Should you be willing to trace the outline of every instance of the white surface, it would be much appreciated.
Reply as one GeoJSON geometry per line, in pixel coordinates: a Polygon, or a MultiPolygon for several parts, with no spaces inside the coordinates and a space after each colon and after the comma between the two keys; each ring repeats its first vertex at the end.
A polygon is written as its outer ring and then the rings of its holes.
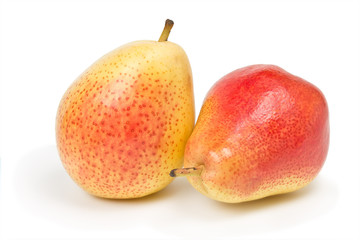
{"type": "Polygon", "coordinates": [[[360,120],[360,5],[358,1],[229,1],[129,2],[100,1],[3,1],[1,7],[1,149],[1,239],[173,239],[192,238],[211,239],[359,239],[360,213],[360,156],[359,152],[360,120]],[[63,93],[73,80],[94,61],[107,52],[127,42],[144,39],[158,39],[166,18],[174,19],[175,24],[169,39],[181,45],[188,54],[193,70],[197,114],[200,109],[205,94],[215,81],[232,70],[255,63],[272,63],[317,85],[327,97],[330,111],[331,139],[329,154],[324,167],[316,180],[307,187],[297,192],[247,203],[231,205],[216,202],[203,196],[191,187],[185,179],[177,179],[164,190],[151,196],[136,200],[117,201],[105,200],[89,196],[73,183],[61,165],[55,146],[54,122],[58,104],[63,93]]]}

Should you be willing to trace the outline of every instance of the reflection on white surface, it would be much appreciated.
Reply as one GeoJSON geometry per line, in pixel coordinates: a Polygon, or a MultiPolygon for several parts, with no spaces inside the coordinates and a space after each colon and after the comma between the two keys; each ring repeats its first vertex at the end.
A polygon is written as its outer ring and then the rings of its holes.
{"type": "MultiPolygon", "coordinates": [[[[121,232],[133,228],[139,229],[148,228],[166,235],[185,237],[201,237],[202,233],[198,227],[206,227],[207,235],[214,236],[240,236],[284,229],[304,223],[329,212],[334,206],[337,200],[337,189],[332,182],[320,176],[308,186],[294,193],[270,197],[260,200],[238,204],[227,204],[214,201],[202,195],[190,186],[185,178],[178,178],[163,191],[143,198],[132,200],[108,200],[90,196],[77,186],[66,173],[62,166],[55,146],[47,146],[33,151],[22,159],[17,170],[18,174],[15,180],[15,189],[18,196],[18,207],[29,214],[45,219],[67,229],[75,229],[89,233],[96,232],[118,232],[117,236],[121,237],[121,232]],[[182,232],[178,229],[187,229],[182,232]]],[[[134,231],[135,237],[142,231],[134,231]]]]}

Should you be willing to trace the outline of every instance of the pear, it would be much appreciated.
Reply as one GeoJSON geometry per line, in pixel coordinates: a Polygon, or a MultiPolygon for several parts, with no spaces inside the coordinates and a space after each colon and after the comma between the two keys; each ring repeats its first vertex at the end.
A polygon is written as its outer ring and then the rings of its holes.
{"type": "Polygon", "coordinates": [[[170,176],[186,176],[190,182],[198,191],[211,198],[222,202],[235,203],[258,199],[277,194],[292,192],[305,186],[311,182],[319,172],[325,161],[329,145],[329,114],[326,99],[319,89],[310,83],[276,66],[270,65],[252,65],[232,72],[220,79],[210,90],[205,99],[193,132],[187,143],[184,158],[184,168],[171,170],[170,176]]]}
{"type": "Polygon", "coordinates": [[[159,41],[135,41],[122,46],[101,57],[75,80],[65,93],[59,105],[56,120],[56,136],[58,151],[63,165],[70,176],[79,186],[91,194],[100,197],[117,199],[136,198],[154,193],[166,187],[173,179],[167,173],[172,169],[181,167],[183,163],[183,155],[186,142],[192,131],[194,124],[194,104],[192,74],[190,65],[186,54],[180,46],[167,40],[173,24],[172,20],[167,20],[159,41]]]}

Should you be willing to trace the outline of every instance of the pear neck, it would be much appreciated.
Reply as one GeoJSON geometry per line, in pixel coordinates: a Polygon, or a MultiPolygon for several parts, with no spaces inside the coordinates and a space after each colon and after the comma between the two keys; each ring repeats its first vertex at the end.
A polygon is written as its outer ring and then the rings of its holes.
{"type": "Polygon", "coordinates": [[[172,28],[174,24],[173,20],[167,19],[165,23],[165,25],[162,33],[158,41],[161,42],[167,41],[168,39],[168,37],[172,28]]]}
{"type": "Polygon", "coordinates": [[[197,167],[183,168],[174,169],[170,172],[170,176],[173,177],[191,176],[200,176],[203,169],[203,166],[201,166],[197,167]]]}

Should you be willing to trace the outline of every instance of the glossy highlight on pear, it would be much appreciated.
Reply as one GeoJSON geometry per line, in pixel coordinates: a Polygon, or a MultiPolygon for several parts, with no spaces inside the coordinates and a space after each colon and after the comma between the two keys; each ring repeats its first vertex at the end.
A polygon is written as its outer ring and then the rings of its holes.
{"type": "Polygon", "coordinates": [[[277,194],[288,193],[302,188],[308,184],[317,176],[325,161],[329,145],[329,116],[327,103],[323,94],[316,86],[273,65],[253,65],[233,71],[215,83],[206,96],[195,127],[186,145],[184,160],[184,167],[187,171],[176,169],[172,170],[172,176],[187,176],[188,180],[198,191],[211,198],[222,202],[235,203],[254,200],[277,194]],[[193,174],[191,169],[197,169],[200,165],[203,171],[193,174]]]}
{"type": "Polygon", "coordinates": [[[98,60],[76,79],[66,92],[59,105],[56,120],[56,135],[57,145],[61,160],[67,172],[78,185],[89,193],[99,197],[119,199],[142,197],[158,191],[167,186],[173,180],[168,174],[171,169],[182,167],[185,144],[193,129],[195,115],[191,66],[185,52],[180,46],[167,40],[173,24],[172,20],[167,20],[159,41],[137,41],[126,44],[110,52],[98,60]]]}

